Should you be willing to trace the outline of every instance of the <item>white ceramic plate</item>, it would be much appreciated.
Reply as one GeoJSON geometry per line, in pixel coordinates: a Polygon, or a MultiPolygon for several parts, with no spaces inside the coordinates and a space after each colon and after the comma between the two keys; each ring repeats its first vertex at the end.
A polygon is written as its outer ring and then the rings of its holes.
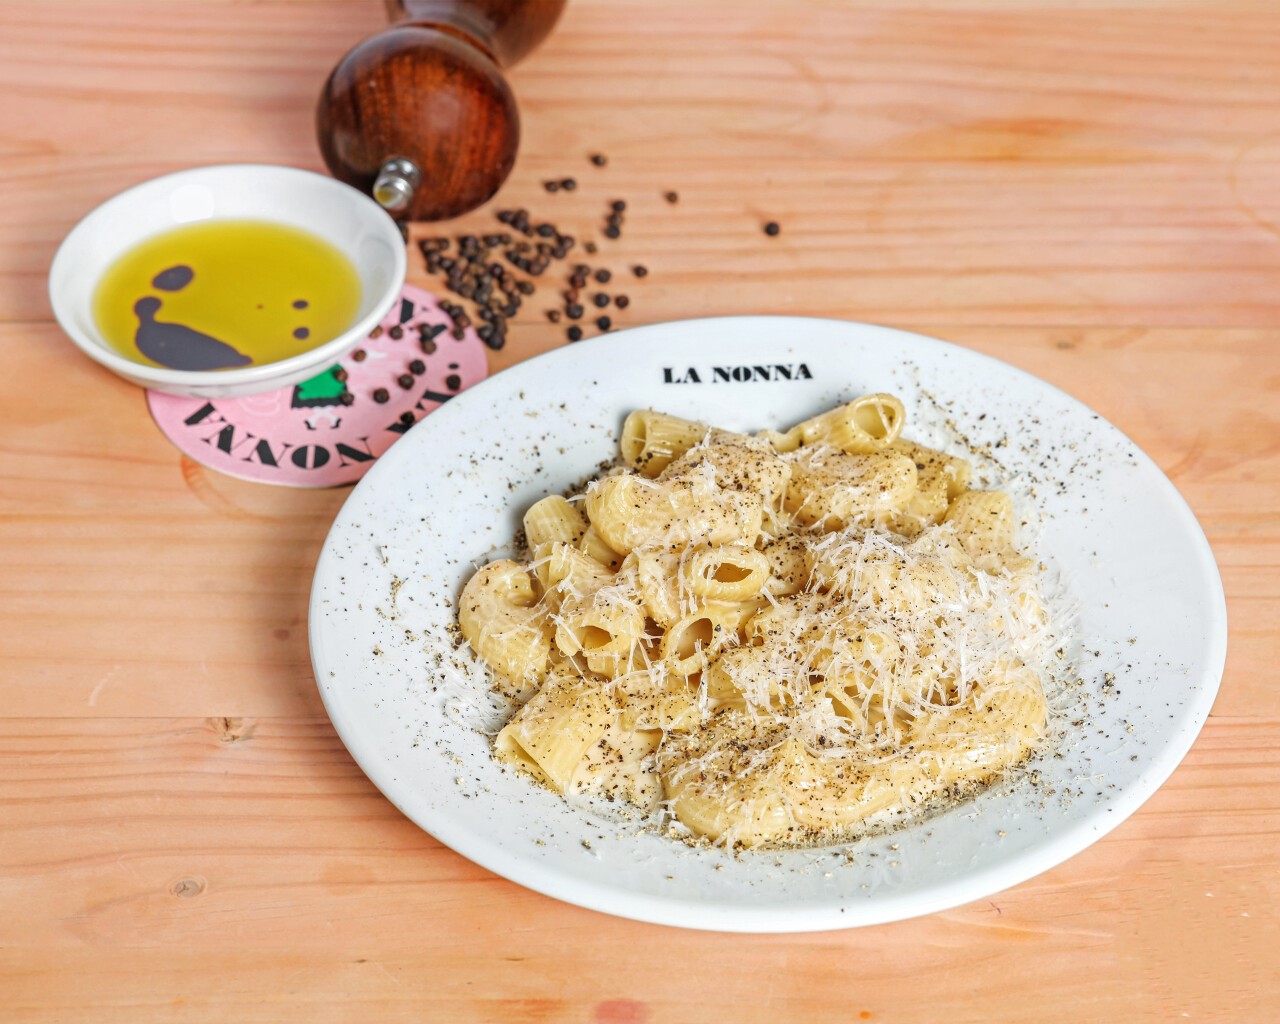
{"type": "Polygon", "coordinates": [[[1158,788],[1187,752],[1209,712],[1226,655],[1225,601],[1215,563],[1199,525],[1173,486],[1127,438],[1079,402],[1021,371],[959,347],[900,331],[847,322],[761,317],[678,322],[632,330],[561,349],[509,369],[452,400],[398,441],[355,489],[334,524],[316,570],[310,609],[311,651],[320,691],[338,733],[364,771],[399,809],[442,842],[497,874],[551,896],[608,913],[672,925],[727,931],[805,931],[887,922],[955,906],[1012,886],[1069,858],[1116,826],[1158,788]],[[474,567],[505,549],[529,504],[582,478],[614,454],[620,421],[635,407],[651,407],[739,430],[787,425],[870,390],[898,393],[909,411],[904,436],[963,452],[962,437],[1000,462],[995,472],[1039,522],[1035,551],[1063,581],[1064,599],[1078,605],[1078,623],[1064,662],[1083,681],[1068,691],[1065,736],[1016,780],[899,832],[826,849],[742,854],[693,849],[625,824],[589,817],[491,758],[487,738],[471,726],[485,706],[483,691],[447,638],[454,598],[474,567]]]}

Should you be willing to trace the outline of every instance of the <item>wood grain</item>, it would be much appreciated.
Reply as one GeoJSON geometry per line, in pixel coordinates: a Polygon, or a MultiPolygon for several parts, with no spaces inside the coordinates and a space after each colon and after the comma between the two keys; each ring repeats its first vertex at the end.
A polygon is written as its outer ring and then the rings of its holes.
{"type": "MultiPolygon", "coordinates": [[[[600,259],[632,301],[617,326],[720,313],[790,313],[870,320],[921,330],[996,356],[1062,387],[1120,426],[1173,478],[1204,526],[1222,570],[1232,627],[1226,677],[1208,726],[1172,780],[1116,832],[1056,869],[985,901],[899,925],[828,934],[761,938],[688,933],[608,918],[535,895],[476,868],[403,819],[354,766],[323,715],[306,655],[306,600],[315,556],[346,492],[281,490],[224,478],[182,457],[153,427],[140,392],[82,358],[51,322],[43,282],[56,245],[74,221],[113,192],[168,169],[240,159],[320,168],[312,134],[313,101],[335,60],[385,22],[377,0],[203,0],[66,5],[0,0],[0,359],[7,373],[0,422],[0,1016],[17,1021],[415,1021],[606,1024],[683,1022],[1256,1021],[1272,1020],[1280,993],[1280,799],[1280,131],[1276,118],[1280,11],[1269,0],[1042,3],[1037,0],[812,0],[573,0],[555,34],[511,75],[525,127],[517,168],[499,198],[446,230],[489,230],[497,206],[522,206],[602,245],[600,259]],[[606,201],[628,200],[625,236],[614,244],[599,238],[606,201]],[[576,192],[547,195],[543,178],[576,176],[576,192]]],[[[564,341],[544,315],[560,282],[546,278],[513,324],[495,371],[564,341]]],[[[410,276],[427,284],[416,250],[410,276]]]]}
{"type": "Polygon", "coordinates": [[[0,921],[0,961],[15,973],[10,1005],[31,1004],[77,1020],[200,1020],[214,1008],[249,1021],[278,1021],[283,1004],[323,1019],[609,1021],[602,1005],[629,1000],[640,1020],[851,1021],[866,1009],[877,1020],[933,1022],[939,1005],[960,1021],[997,1020],[998,1006],[973,995],[998,992],[1016,971],[1020,1005],[1007,1005],[1008,1020],[1129,1020],[1138,1006],[1165,1017],[1247,1020],[1275,967],[1255,955],[1280,938],[1268,907],[1280,897],[1270,852],[1280,832],[1280,757],[1275,744],[1277,721],[1215,720],[1170,784],[1104,842],[1039,878],[988,900],[916,921],[841,933],[777,937],[717,936],[646,926],[572,908],[502,881],[442,847],[398,814],[353,765],[325,720],[28,720],[0,723],[5,778],[21,795],[4,797],[7,876],[42,914],[0,921]],[[674,963],[697,965],[707,989],[699,996],[674,963]],[[339,1007],[358,1002],[360,1015],[345,1016],[339,1007]]]}

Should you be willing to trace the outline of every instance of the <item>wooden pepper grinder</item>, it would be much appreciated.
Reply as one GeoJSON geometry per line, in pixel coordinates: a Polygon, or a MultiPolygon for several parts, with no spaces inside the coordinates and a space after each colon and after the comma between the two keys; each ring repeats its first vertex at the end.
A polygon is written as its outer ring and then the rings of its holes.
{"type": "Polygon", "coordinates": [[[527,55],[550,33],[567,0],[385,0],[393,26],[357,45],[338,62],[321,92],[317,110],[317,134],[323,158],[334,176],[370,194],[398,220],[443,220],[463,214],[489,199],[501,186],[513,166],[519,142],[519,118],[515,100],[502,72],[527,55]]]}

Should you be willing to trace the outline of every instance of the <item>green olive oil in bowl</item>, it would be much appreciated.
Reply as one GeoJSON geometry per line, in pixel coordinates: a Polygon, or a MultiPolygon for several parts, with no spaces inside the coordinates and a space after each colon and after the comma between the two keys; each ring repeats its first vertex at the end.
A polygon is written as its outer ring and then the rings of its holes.
{"type": "Polygon", "coordinates": [[[179,370],[218,370],[275,363],[321,345],[344,333],[355,321],[361,302],[361,279],[349,259],[336,247],[304,229],[264,220],[207,220],[174,228],[146,239],[124,253],[105,271],[93,295],[93,316],[104,341],[119,354],[141,364],[179,370]]]}

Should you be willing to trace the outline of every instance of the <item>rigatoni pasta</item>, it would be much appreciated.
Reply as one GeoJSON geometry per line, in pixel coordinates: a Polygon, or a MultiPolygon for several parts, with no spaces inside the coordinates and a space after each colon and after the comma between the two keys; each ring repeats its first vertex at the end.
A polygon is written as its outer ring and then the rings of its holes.
{"type": "Polygon", "coordinates": [[[1047,711],[1040,670],[1052,638],[1033,563],[1016,550],[1012,501],[1002,492],[974,490],[969,462],[901,437],[906,412],[897,397],[875,393],[782,430],[744,436],[651,410],[628,415],[621,439],[622,468],[595,480],[582,495],[541,499],[524,516],[529,561],[500,560],[481,568],[463,589],[458,619],[463,634],[519,707],[495,739],[495,754],[565,795],[596,792],[668,816],[671,827],[710,841],[746,847],[822,842],[984,784],[1031,754],[1045,733],[1047,711]]]}

